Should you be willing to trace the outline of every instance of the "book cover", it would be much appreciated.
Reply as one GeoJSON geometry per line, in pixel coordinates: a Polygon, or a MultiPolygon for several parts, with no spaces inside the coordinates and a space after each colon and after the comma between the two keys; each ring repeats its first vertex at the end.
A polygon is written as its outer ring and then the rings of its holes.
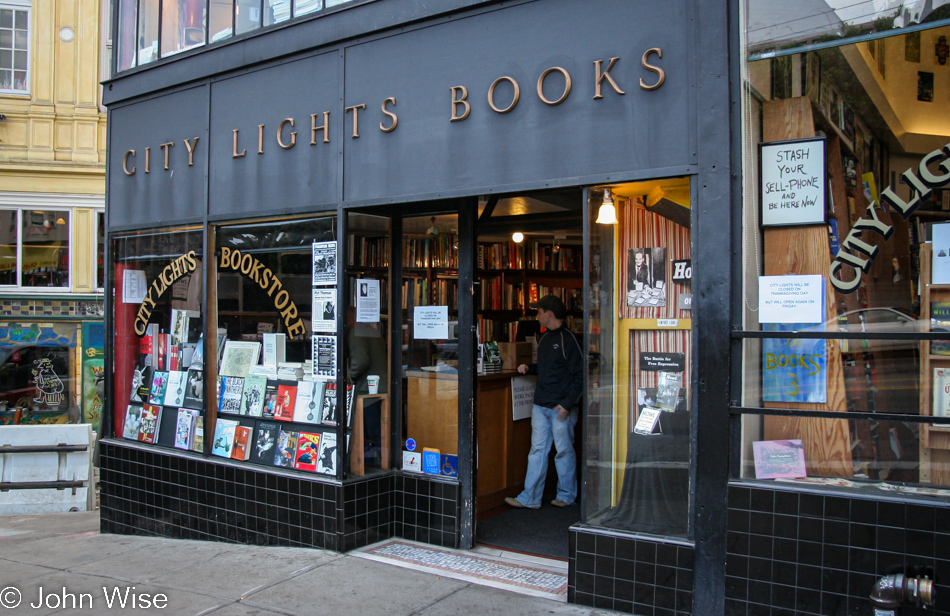
{"type": "Polygon", "coordinates": [[[672,412],[676,409],[682,384],[682,373],[676,372],[659,372],[656,399],[656,407],[663,411],[672,412]]]}
{"type": "Polygon", "coordinates": [[[194,436],[193,435],[191,450],[196,452],[203,453],[204,451],[204,418],[200,413],[196,415],[195,421],[194,436]]]}
{"type": "Polygon", "coordinates": [[[305,380],[298,383],[296,401],[293,414],[293,421],[303,423],[318,423],[320,420],[320,413],[322,410],[322,401],[325,382],[321,381],[309,381],[305,380]]]}
{"type": "Polygon", "coordinates": [[[168,372],[162,371],[155,371],[152,382],[148,401],[150,404],[159,405],[163,404],[168,377],[168,372]]]}
{"type": "Polygon", "coordinates": [[[275,402],[274,418],[283,421],[292,421],[293,419],[297,388],[295,382],[281,382],[278,386],[276,404],[275,402]]]}
{"type": "Polygon", "coordinates": [[[242,414],[254,417],[261,417],[263,413],[267,380],[266,376],[249,374],[245,379],[242,397],[242,414]]]}
{"type": "Polygon", "coordinates": [[[807,475],[803,443],[799,438],[794,440],[760,441],[753,442],[753,453],[756,479],[795,478],[806,477],[807,475]]]}
{"type": "Polygon", "coordinates": [[[348,429],[351,427],[351,423],[352,411],[355,398],[355,387],[352,383],[347,385],[346,400],[347,405],[346,408],[346,426],[348,429]]]}
{"type": "Polygon", "coordinates": [[[273,464],[280,467],[293,468],[296,454],[298,435],[296,431],[285,430],[281,429],[278,434],[277,443],[274,456],[273,464]]]}
{"type": "Polygon", "coordinates": [[[232,458],[243,461],[248,460],[251,452],[251,440],[253,433],[253,428],[245,426],[237,426],[235,430],[234,439],[234,445],[232,451],[232,458]]]}
{"type": "Polygon", "coordinates": [[[260,355],[261,343],[254,341],[238,341],[226,340],[219,372],[220,376],[244,377],[248,374],[252,366],[258,363],[260,355]]]}
{"type": "Polygon", "coordinates": [[[320,418],[320,423],[327,425],[335,425],[336,410],[337,402],[336,382],[327,382],[325,387],[320,418]]]}
{"type": "Polygon", "coordinates": [[[150,395],[153,378],[153,369],[149,366],[138,366],[133,372],[132,386],[130,397],[130,402],[137,404],[142,404],[147,403],[150,395]]]}
{"type": "Polygon", "coordinates": [[[190,450],[193,442],[197,411],[186,408],[180,408],[178,411],[176,425],[175,436],[173,444],[175,448],[186,450],[190,450]]]}
{"type": "Polygon", "coordinates": [[[254,445],[251,452],[250,461],[258,464],[273,465],[276,451],[276,446],[280,428],[279,424],[262,422],[257,425],[255,433],[254,445]]]}
{"type": "Polygon", "coordinates": [[[649,435],[653,434],[661,413],[664,412],[660,409],[652,408],[647,407],[641,410],[634,428],[634,433],[642,435],[649,435]]]}
{"type": "Polygon", "coordinates": [[[138,437],[138,441],[152,444],[156,442],[159,434],[162,407],[150,404],[147,404],[143,406],[139,428],[138,437]]]}
{"type": "Polygon", "coordinates": [[[332,475],[336,475],[336,467],[337,437],[335,432],[328,431],[323,434],[320,444],[319,454],[317,460],[316,472],[323,474],[332,475]]]}
{"type": "Polygon", "coordinates": [[[313,472],[317,470],[317,461],[321,439],[321,433],[300,432],[298,436],[296,455],[294,465],[295,469],[313,472]]]}
{"type": "Polygon", "coordinates": [[[273,420],[277,401],[278,389],[279,383],[275,380],[268,379],[265,388],[264,403],[262,411],[262,417],[266,419],[273,420]]]}
{"type": "Polygon", "coordinates": [[[135,405],[128,405],[124,425],[123,434],[123,438],[131,440],[138,440],[138,436],[143,408],[143,407],[135,405]]]}
{"type": "Polygon", "coordinates": [[[170,344],[180,347],[184,343],[190,342],[189,335],[195,329],[194,324],[196,320],[200,325],[200,313],[195,311],[172,309],[169,329],[170,344]]]}
{"type": "Polygon", "coordinates": [[[163,404],[166,406],[179,407],[183,406],[185,393],[185,389],[187,384],[187,373],[182,371],[169,371],[163,404]]]}
{"type": "Polygon", "coordinates": [[[185,393],[182,405],[188,408],[200,410],[204,408],[204,385],[203,372],[201,368],[189,369],[186,374],[186,380],[185,393]]]}
{"type": "Polygon", "coordinates": [[[191,363],[189,367],[192,369],[201,369],[204,365],[204,343],[203,334],[200,334],[196,343],[194,351],[191,358],[191,363]]]}
{"type": "Polygon", "coordinates": [[[263,341],[263,363],[266,365],[276,366],[280,363],[285,361],[286,355],[286,334],[282,333],[265,333],[262,335],[263,341]]]}
{"type": "Polygon", "coordinates": [[[221,379],[221,385],[219,397],[219,413],[241,414],[241,401],[243,390],[244,378],[240,377],[223,376],[221,379]]]}
{"type": "Polygon", "coordinates": [[[168,369],[167,359],[168,341],[168,335],[164,333],[159,333],[153,340],[153,356],[155,359],[155,364],[156,370],[163,371],[167,371],[168,369]]]}
{"type": "Polygon", "coordinates": [[[950,417],[950,368],[933,368],[933,400],[932,415],[936,417],[950,417]]]}
{"type": "Polygon", "coordinates": [[[212,455],[228,458],[230,458],[234,443],[235,431],[239,424],[237,420],[218,418],[216,423],[212,445],[212,455]]]}

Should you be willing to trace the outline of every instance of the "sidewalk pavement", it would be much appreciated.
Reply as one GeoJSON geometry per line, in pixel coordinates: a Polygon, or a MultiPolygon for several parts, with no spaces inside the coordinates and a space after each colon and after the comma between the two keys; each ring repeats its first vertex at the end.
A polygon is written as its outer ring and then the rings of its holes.
{"type": "Polygon", "coordinates": [[[281,614],[285,615],[332,616],[340,614],[365,616],[506,614],[592,616],[616,613],[527,596],[325,550],[283,547],[267,547],[99,533],[99,514],[95,512],[0,516],[0,614],[160,614],[216,616],[281,614]]]}

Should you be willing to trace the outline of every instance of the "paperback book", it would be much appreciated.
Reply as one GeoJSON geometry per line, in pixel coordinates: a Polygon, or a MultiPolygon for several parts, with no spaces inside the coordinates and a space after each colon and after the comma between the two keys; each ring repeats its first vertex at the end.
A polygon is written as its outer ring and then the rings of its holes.
{"type": "Polygon", "coordinates": [[[221,379],[221,385],[219,397],[219,413],[241,414],[241,400],[243,391],[244,377],[239,377],[223,376],[221,379]]]}
{"type": "Polygon", "coordinates": [[[311,381],[305,380],[299,382],[297,388],[297,396],[293,414],[293,421],[303,423],[318,423],[320,419],[320,413],[322,410],[322,401],[325,382],[321,381],[311,381]]]}
{"type": "Polygon", "coordinates": [[[166,406],[179,407],[183,406],[187,381],[187,373],[175,370],[168,373],[166,389],[163,404],[166,406]]]}
{"type": "Polygon", "coordinates": [[[135,405],[128,405],[123,430],[123,438],[131,440],[138,440],[138,437],[143,407],[135,405]]]}
{"type": "Polygon", "coordinates": [[[335,432],[327,431],[322,436],[319,453],[317,460],[316,472],[329,475],[336,475],[336,463],[337,437],[335,432]]]}
{"type": "Polygon", "coordinates": [[[178,409],[174,442],[173,444],[175,448],[186,450],[190,450],[192,446],[194,435],[196,419],[198,412],[197,410],[185,408],[178,409]]]}
{"type": "Polygon", "coordinates": [[[294,469],[315,472],[317,468],[317,461],[321,437],[321,433],[299,432],[294,469]]]}
{"type": "Polygon", "coordinates": [[[200,413],[196,416],[195,423],[194,436],[192,440],[192,445],[191,450],[200,453],[204,453],[204,418],[200,413]]]}
{"type": "Polygon", "coordinates": [[[162,371],[155,371],[154,374],[148,401],[151,404],[159,405],[163,404],[165,392],[167,386],[168,376],[168,372],[162,371]]]}
{"type": "Polygon", "coordinates": [[[137,404],[143,404],[148,402],[153,378],[153,369],[149,366],[141,366],[135,368],[133,375],[130,402],[137,404]]]}
{"type": "Polygon", "coordinates": [[[185,393],[183,404],[186,408],[201,410],[204,406],[204,385],[203,372],[201,368],[194,368],[187,370],[185,393]]]}
{"type": "Polygon", "coordinates": [[[239,425],[235,428],[234,443],[231,457],[238,460],[245,461],[249,458],[251,451],[251,440],[253,433],[253,428],[239,425]]]}
{"type": "Polygon", "coordinates": [[[281,429],[278,435],[273,464],[279,467],[293,468],[296,454],[298,435],[296,431],[285,430],[281,429]]]}
{"type": "Polygon", "coordinates": [[[139,428],[138,441],[151,444],[156,443],[159,433],[162,407],[150,404],[143,405],[139,428]]]}
{"type": "Polygon", "coordinates": [[[932,415],[936,417],[950,417],[950,368],[933,368],[933,402],[932,415]]]}
{"type": "Polygon", "coordinates": [[[336,389],[337,387],[335,382],[327,382],[325,388],[322,404],[320,423],[327,425],[335,425],[336,421],[336,412],[337,400],[336,389]]]}
{"type": "Polygon", "coordinates": [[[672,412],[676,409],[682,384],[682,373],[678,372],[660,372],[658,376],[658,382],[656,398],[656,407],[664,411],[672,412]]]}
{"type": "Polygon", "coordinates": [[[275,460],[276,446],[280,428],[279,424],[260,422],[257,427],[255,436],[254,445],[251,452],[250,461],[258,464],[273,465],[275,460]]]}
{"type": "Polygon", "coordinates": [[[261,343],[254,341],[239,341],[227,340],[225,345],[219,372],[220,376],[245,377],[253,366],[259,362],[261,343]]]}
{"type": "Polygon", "coordinates": [[[268,379],[265,387],[264,402],[262,413],[262,417],[266,419],[273,420],[277,402],[278,390],[278,381],[268,379]]]}
{"type": "Polygon", "coordinates": [[[230,458],[234,444],[235,431],[239,424],[237,420],[218,418],[216,423],[212,445],[212,455],[228,458],[230,458]]]}
{"type": "Polygon", "coordinates": [[[265,393],[267,381],[266,377],[259,375],[250,374],[245,378],[242,399],[242,414],[254,417],[261,417],[263,413],[263,409],[265,401],[265,393]]]}
{"type": "Polygon", "coordinates": [[[277,397],[275,405],[274,418],[281,421],[293,421],[296,396],[297,389],[296,382],[281,382],[278,386],[277,397]]]}

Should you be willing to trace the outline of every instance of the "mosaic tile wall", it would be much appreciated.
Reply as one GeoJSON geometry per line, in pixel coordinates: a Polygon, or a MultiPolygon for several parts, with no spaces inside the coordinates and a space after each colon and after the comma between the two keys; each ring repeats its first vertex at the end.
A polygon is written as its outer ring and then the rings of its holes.
{"type": "Polygon", "coordinates": [[[936,574],[937,610],[925,610],[907,607],[901,609],[902,616],[950,613],[950,506],[924,505],[896,500],[886,501],[844,497],[838,495],[732,486],[729,492],[729,509],[726,574],[726,614],[740,616],[763,614],[872,616],[869,596],[877,579],[887,573],[890,567],[923,566],[936,574]]]}
{"type": "Polygon", "coordinates": [[[430,479],[425,476],[395,475],[395,519],[394,534],[405,539],[420,541],[443,547],[455,548],[459,546],[460,522],[460,493],[458,484],[448,480],[430,479]]]}
{"type": "Polygon", "coordinates": [[[6,317],[29,316],[104,316],[104,301],[43,300],[0,299],[0,318],[6,317]]]}
{"type": "Polygon", "coordinates": [[[694,548],[686,542],[651,541],[644,538],[575,524],[570,530],[568,601],[601,609],[608,609],[645,616],[686,616],[692,614],[694,548]]]}

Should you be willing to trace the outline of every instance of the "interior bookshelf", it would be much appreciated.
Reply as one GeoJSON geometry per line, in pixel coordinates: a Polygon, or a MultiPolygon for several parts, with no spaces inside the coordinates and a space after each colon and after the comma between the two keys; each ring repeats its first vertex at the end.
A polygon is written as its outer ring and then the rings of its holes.
{"type": "MultiPolygon", "coordinates": [[[[921,385],[920,414],[924,416],[950,416],[950,394],[946,390],[950,385],[950,342],[923,340],[920,344],[920,381],[921,385]],[[930,388],[924,387],[930,383],[930,388]]],[[[920,244],[921,294],[921,322],[932,330],[938,327],[950,329],[950,325],[945,325],[950,319],[947,313],[950,308],[950,284],[932,284],[932,243],[920,244]]],[[[920,430],[921,483],[945,483],[950,477],[942,476],[939,469],[946,468],[946,462],[950,460],[950,425],[922,424],[920,430]]]]}

